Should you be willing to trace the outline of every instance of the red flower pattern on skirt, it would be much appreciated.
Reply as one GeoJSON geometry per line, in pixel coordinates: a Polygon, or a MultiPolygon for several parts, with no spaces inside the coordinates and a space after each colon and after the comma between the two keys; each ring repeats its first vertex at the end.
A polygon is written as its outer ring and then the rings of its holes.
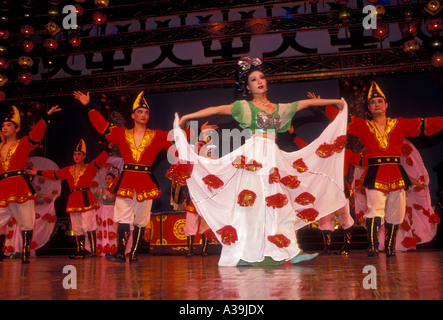
{"type": "Polygon", "coordinates": [[[281,193],[277,193],[277,194],[272,195],[265,198],[266,204],[268,207],[277,208],[281,208],[285,206],[288,202],[288,200],[287,196],[281,193]]]}
{"type": "Polygon", "coordinates": [[[281,248],[285,248],[289,246],[291,242],[292,241],[282,234],[278,234],[276,235],[267,237],[268,241],[269,241],[274,244],[278,247],[281,248]]]}
{"type": "Polygon", "coordinates": [[[220,236],[221,240],[222,243],[226,245],[231,245],[231,244],[236,242],[238,239],[237,233],[235,228],[229,225],[228,225],[216,231],[216,233],[220,236]]]}
{"type": "Polygon", "coordinates": [[[240,206],[245,207],[252,206],[254,203],[256,199],[256,194],[252,191],[245,189],[239,193],[237,200],[237,202],[240,206]]]}
{"type": "Polygon", "coordinates": [[[307,208],[309,209],[305,209],[298,212],[297,215],[298,217],[307,222],[313,222],[319,214],[319,212],[313,208],[307,208]]]}
{"type": "Polygon", "coordinates": [[[222,180],[216,176],[211,174],[201,179],[207,185],[209,190],[212,191],[212,189],[217,189],[223,186],[224,184],[222,180]]]}
{"type": "Polygon", "coordinates": [[[301,158],[293,162],[293,167],[300,173],[304,172],[308,170],[310,170],[309,169],[301,158]]]}

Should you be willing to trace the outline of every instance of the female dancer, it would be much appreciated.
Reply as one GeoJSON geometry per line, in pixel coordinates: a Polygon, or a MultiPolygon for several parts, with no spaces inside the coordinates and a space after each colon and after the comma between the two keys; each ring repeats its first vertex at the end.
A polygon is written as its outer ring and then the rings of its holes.
{"type": "Polygon", "coordinates": [[[242,92],[251,96],[251,100],[236,101],[232,104],[211,107],[174,119],[174,137],[181,161],[189,161],[194,165],[189,167],[187,183],[194,204],[198,213],[202,215],[223,246],[219,266],[232,266],[248,264],[280,264],[286,261],[294,263],[311,259],[317,255],[303,255],[297,243],[296,230],[344,206],[346,202],[343,191],[343,162],[347,117],[347,109],[344,100],[312,99],[280,104],[270,102],[267,97],[267,80],[261,69],[261,60],[248,58],[239,61],[237,82],[242,92]],[[180,128],[188,120],[207,117],[216,114],[231,115],[243,129],[250,129],[251,136],[242,146],[218,159],[209,159],[198,155],[187,142],[185,134],[180,128]],[[275,142],[276,132],[286,132],[291,126],[291,121],[296,111],[313,106],[325,106],[329,104],[337,106],[341,111],[334,121],[330,124],[316,140],[301,150],[290,153],[280,151],[275,142]]]}

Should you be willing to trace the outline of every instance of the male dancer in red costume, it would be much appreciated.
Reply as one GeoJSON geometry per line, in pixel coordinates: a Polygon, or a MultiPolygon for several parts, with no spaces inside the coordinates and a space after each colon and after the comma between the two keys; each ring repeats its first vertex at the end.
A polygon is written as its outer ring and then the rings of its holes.
{"type": "Polygon", "coordinates": [[[110,191],[116,195],[114,214],[115,221],[118,225],[117,234],[117,251],[115,255],[106,257],[109,261],[122,263],[126,262],[125,253],[131,225],[134,225],[133,236],[133,244],[129,256],[129,262],[137,261],[137,254],[146,227],[150,219],[152,200],[161,196],[161,191],[154,181],[151,166],[158,153],[163,149],[168,149],[173,143],[167,139],[168,132],[157,130],[152,130],[147,127],[150,114],[150,108],[144,97],[143,90],[137,97],[133,105],[131,117],[134,121],[134,129],[114,126],[105,120],[99,112],[93,109],[90,103],[89,93],[74,92],[74,97],[89,109],[89,119],[99,133],[119,147],[124,163],[124,167],[122,172],[109,187],[110,191]]]}
{"type": "Polygon", "coordinates": [[[374,81],[369,90],[367,99],[369,112],[372,116],[372,120],[353,117],[348,127],[348,135],[358,136],[366,150],[368,159],[368,167],[363,174],[363,185],[366,189],[367,203],[368,210],[365,214],[369,244],[368,251],[368,256],[378,256],[378,246],[377,233],[384,218],[386,234],[385,239],[385,252],[388,257],[395,256],[394,247],[399,224],[403,223],[406,207],[406,201],[405,190],[412,184],[400,162],[400,157],[402,152],[403,138],[412,136],[427,135],[432,135],[443,129],[443,117],[403,119],[405,118],[387,118],[386,113],[387,106],[386,97],[374,81]]]}
{"type": "Polygon", "coordinates": [[[70,214],[73,233],[76,238],[76,253],[70,256],[71,259],[85,259],[85,234],[87,234],[91,246],[91,256],[96,257],[96,210],[100,207],[90,188],[93,179],[98,170],[104,165],[110,155],[104,150],[96,159],[88,164],[85,164],[86,154],[86,145],[82,138],[73,152],[73,157],[75,165],[56,170],[37,171],[37,169],[27,170],[27,173],[40,175],[46,178],[54,180],[66,180],[71,188],[66,211],[70,214]]]}
{"type": "MultiPolygon", "coordinates": [[[[34,200],[38,197],[30,183],[24,176],[24,169],[30,152],[37,148],[45,133],[46,127],[49,122],[49,116],[60,110],[57,106],[51,108],[43,118],[34,127],[28,136],[18,139],[17,135],[20,130],[21,119],[18,109],[13,105],[8,115],[2,119],[1,144],[0,143],[1,155],[0,178],[0,228],[4,227],[12,215],[16,217],[22,233],[23,243],[22,263],[30,263],[29,259],[35,219],[35,207],[34,200]]],[[[0,250],[3,250],[4,240],[5,235],[0,235],[0,250]]],[[[2,258],[2,252],[0,252],[0,261],[2,258]]]]}

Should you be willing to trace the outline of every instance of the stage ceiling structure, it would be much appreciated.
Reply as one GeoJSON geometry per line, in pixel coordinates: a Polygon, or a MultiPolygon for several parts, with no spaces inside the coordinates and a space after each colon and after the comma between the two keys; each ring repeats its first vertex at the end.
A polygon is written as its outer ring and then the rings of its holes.
{"type": "Polygon", "coordinates": [[[337,79],[404,73],[416,73],[439,69],[443,65],[442,22],[442,1],[373,0],[239,1],[234,0],[216,1],[209,0],[151,1],[105,0],[39,1],[26,0],[22,1],[0,1],[0,100],[12,102],[39,100],[68,95],[77,90],[81,91],[118,93],[143,89],[148,93],[196,89],[221,86],[233,86],[237,60],[243,56],[260,57],[265,62],[268,79],[273,82],[337,79]],[[369,14],[363,10],[369,4],[376,8],[377,29],[365,29],[363,23],[369,14]],[[71,11],[65,10],[75,5],[75,20],[71,11]]]}

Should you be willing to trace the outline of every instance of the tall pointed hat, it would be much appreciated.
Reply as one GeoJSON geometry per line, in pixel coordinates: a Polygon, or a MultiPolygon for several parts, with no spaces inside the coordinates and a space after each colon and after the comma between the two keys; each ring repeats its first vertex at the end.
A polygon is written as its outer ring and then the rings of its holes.
{"type": "Polygon", "coordinates": [[[83,139],[81,139],[78,144],[74,151],[75,152],[80,151],[78,152],[83,152],[86,156],[86,145],[83,139]]]}
{"type": "Polygon", "coordinates": [[[138,95],[133,104],[132,112],[139,108],[145,108],[149,110],[150,110],[150,108],[144,96],[144,91],[141,91],[138,95]]]}
{"type": "Polygon", "coordinates": [[[381,97],[386,100],[386,98],[385,94],[384,94],[376,83],[377,82],[373,81],[368,92],[367,102],[374,98],[381,97]]]}
{"type": "Polygon", "coordinates": [[[10,110],[6,116],[3,120],[3,122],[7,121],[15,123],[20,128],[21,120],[20,114],[18,110],[15,106],[11,106],[10,110]]]}

